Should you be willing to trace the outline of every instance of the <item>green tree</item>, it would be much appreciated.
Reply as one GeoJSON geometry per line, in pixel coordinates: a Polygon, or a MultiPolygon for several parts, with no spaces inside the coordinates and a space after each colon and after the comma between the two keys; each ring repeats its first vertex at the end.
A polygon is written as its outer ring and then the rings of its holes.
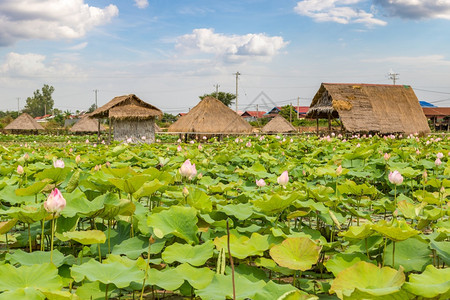
{"type": "Polygon", "coordinates": [[[208,94],[204,94],[203,96],[199,96],[200,99],[202,99],[208,96],[213,97],[219,100],[227,106],[229,106],[233,104],[235,102],[233,101],[236,97],[236,95],[231,93],[221,92],[215,93],[217,92],[215,92],[208,94]]]}
{"type": "Polygon", "coordinates": [[[90,113],[96,110],[97,107],[95,103],[91,105],[88,110],[87,113],[90,113]]]}
{"type": "Polygon", "coordinates": [[[23,111],[28,113],[34,117],[38,116],[42,116],[46,114],[50,113],[54,105],[54,101],[52,97],[52,93],[54,92],[54,87],[44,84],[42,91],[38,89],[34,93],[33,97],[27,97],[26,104],[23,111]]]}

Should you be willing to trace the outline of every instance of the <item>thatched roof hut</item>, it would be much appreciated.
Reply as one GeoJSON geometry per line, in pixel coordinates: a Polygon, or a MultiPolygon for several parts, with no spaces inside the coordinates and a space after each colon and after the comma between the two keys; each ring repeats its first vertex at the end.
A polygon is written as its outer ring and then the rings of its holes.
{"type": "Polygon", "coordinates": [[[152,143],[155,139],[155,119],[162,116],[162,111],[156,107],[140,99],[134,94],[119,96],[114,98],[110,101],[90,114],[90,118],[109,118],[112,123],[110,127],[114,127],[114,139],[123,141],[131,139],[134,142],[139,142],[152,143]]]}
{"type": "Polygon", "coordinates": [[[23,113],[4,128],[4,129],[13,133],[21,134],[26,133],[36,133],[40,130],[44,130],[44,127],[38,123],[35,119],[28,114],[27,113],[23,113]]]}
{"type": "Polygon", "coordinates": [[[417,98],[412,88],[406,85],[350,84],[340,84],[322,83],[321,87],[314,97],[306,117],[309,118],[323,119],[339,118],[345,130],[349,132],[371,132],[384,134],[395,133],[430,133],[427,121],[417,98]]]}
{"type": "Polygon", "coordinates": [[[233,133],[248,133],[252,131],[253,127],[239,115],[216,98],[210,97],[206,97],[201,101],[185,115],[181,117],[168,128],[168,132],[198,133],[202,134],[233,133]]]}
{"type": "Polygon", "coordinates": [[[295,132],[297,131],[295,127],[283,117],[281,115],[277,115],[261,129],[261,132],[266,133],[286,133],[295,132]]]}
{"type": "MultiPolygon", "coordinates": [[[[84,117],[79,120],[71,127],[69,131],[75,133],[96,133],[98,132],[99,124],[98,125],[99,120],[97,119],[93,119],[88,117],[84,117]]],[[[102,125],[100,123],[100,131],[104,131],[107,129],[102,125]]]]}

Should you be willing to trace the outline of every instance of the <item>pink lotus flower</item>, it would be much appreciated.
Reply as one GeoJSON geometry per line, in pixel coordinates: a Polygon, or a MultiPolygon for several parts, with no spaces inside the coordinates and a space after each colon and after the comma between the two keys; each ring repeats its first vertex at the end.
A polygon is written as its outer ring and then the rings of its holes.
{"type": "Polygon", "coordinates": [[[251,141],[249,141],[246,143],[246,147],[251,147],[252,145],[251,141]]]}
{"type": "Polygon", "coordinates": [[[54,167],[57,168],[64,168],[65,166],[64,161],[60,159],[56,160],[55,160],[53,164],[54,167]]]}
{"type": "Polygon", "coordinates": [[[81,160],[81,159],[80,155],[77,155],[75,159],[76,163],[79,164],[81,160]]]}
{"type": "Polygon", "coordinates": [[[442,162],[439,157],[435,160],[435,165],[438,166],[439,166],[443,163],[442,162]]]}
{"type": "Polygon", "coordinates": [[[24,170],[22,166],[20,165],[18,165],[17,168],[17,172],[20,176],[21,175],[24,173],[24,170]]]}
{"type": "Polygon", "coordinates": [[[260,180],[256,180],[256,184],[258,187],[262,187],[266,186],[266,181],[265,183],[264,179],[258,179],[260,180]]]}
{"type": "Polygon", "coordinates": [[[386,161],[390,159],[391,155],[387,153],[384,153],[384,160],[386,160],[386,161]]]}
{"type": "Polygon", "coordinates": [[[44,203],[44,207],[47,212],[52,213],[59,213],[64,209],[66,205],[66,201],[59,190],[56,187],[50,194],[46,201],[44,203]]]}
{"type": "Polygon", "coordinates": [[[443,153],[439,152],[438,154],[437,152],[437,156],[436,154],[437,158],[441,159],[442,157],[443,159],[444,154],[443,156],[443,153]]]}
{"type": "Polygon", "coordinates": [[[178,152],[182,151],[182,149],[181,145],[179,145],[178,144],[177,149],[178,152]]]}
{"type": "Polygon", "coordinates": [[[284,171],[277,179],[277,183],[280,185],[285,186],[289,181],[288,171],[284,171]]]}
{"type": "Polygon", "coordinates": [[[401,174],[396,170],[394,172],[390,172],[388,176],[389,181],[393,184],[398,185],[399,185],[403,182],[403,178],[401,174]]]}
{"type": "Polygon", "coordinates": [[[343,171],[342,164],[341,166],[340,164],[336,170],[336,175],[339,176],[342,174],[342,169],[343,171]]]}
{"type": "Polygon", "coordinates": [[[189,159],[187,159],[180,168],[179,171],[181,176],[186,177],[190,180],[191,180],[197,175],[197,171],[194,163],[192,165],[189,159]]]}
{"type": "Polygon", "coordinates": [[[200,150],[200,152],[203,148],[201,144],[198,145],[198,150],[200,150]]]}

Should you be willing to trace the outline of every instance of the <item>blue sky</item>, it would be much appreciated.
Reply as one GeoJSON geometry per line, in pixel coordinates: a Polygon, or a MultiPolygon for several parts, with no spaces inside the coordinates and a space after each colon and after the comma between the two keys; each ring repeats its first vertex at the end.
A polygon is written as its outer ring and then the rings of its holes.
{"type": "Polygon", "coordinates": [[[94,90],[98,90],[98,104],[103,105],[114,97],[131,93],[169,113],[186,112],[198,103],[198,96],[213,92],[217,83],[220,91],[235,93],[236,87],[235,72],[240,72],[238,87],[240,110],[265,110],[277,105],[295,104],[300,96],[300,105],[309,105],[321,82],[390,84],[389,72],[399,73],[398,84],[407,84],[413,87],[419,99],[441,106],[450,106],[450,0],[282,0],[278,1],[258,0],[240,1],[182,0],[121,0],[1,0],[0,6],[0,110],[17,110],[17,97],[22,108],[27,97],[47,83],[55,88],[54,97],[56,108],[73,111],[87,109],[95,100],[94,90]]]}

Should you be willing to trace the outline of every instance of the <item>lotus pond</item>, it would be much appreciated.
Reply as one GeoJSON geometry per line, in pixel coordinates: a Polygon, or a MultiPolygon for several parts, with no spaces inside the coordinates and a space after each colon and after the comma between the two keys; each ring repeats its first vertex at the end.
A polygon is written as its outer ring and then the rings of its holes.
{"type": "Polygon", "coordinates": [[[0,299],[273,299],[450,299],[450,202],[450,140],[446,137],[355,137],[348,140],[336,137],[274,136],[233,137],[221,141],[201,139],[190,143],[157,143],[152,145],[96,144],[66,137],[54,145],[49,137],[36,136],[0,145],[0,251],[0,299]]]}

